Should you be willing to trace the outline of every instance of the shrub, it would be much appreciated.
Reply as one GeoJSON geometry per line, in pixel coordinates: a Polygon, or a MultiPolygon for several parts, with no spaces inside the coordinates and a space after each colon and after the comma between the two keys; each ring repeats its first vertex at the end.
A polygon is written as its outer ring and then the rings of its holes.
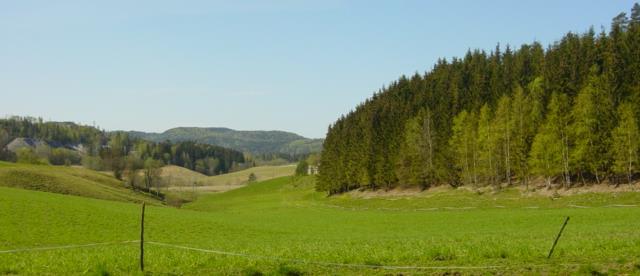
{"type": "Polygon", "coordinates": [[[39,158],[35,151],[33,149],[24,147],[26,148],[21,148],[16,151],[17,161],[18,163],[35,164],[41,165],[42,164],[47,164],[46,160],[39,158]]]}
{"type": "Polygon", "coordinates": [[[253,173],[251,173],[248,178],[248,183],[252,183],[257,181],[257,176],[253,173]]]}
{"type": "Polygon", "coordinates": [[[54,148],[50,153],[48,158],[50,163],[53,165],[76,165],[81,163],[81,159],[80,155],[76,152],[68,149],[62,148],[54,148]]]}

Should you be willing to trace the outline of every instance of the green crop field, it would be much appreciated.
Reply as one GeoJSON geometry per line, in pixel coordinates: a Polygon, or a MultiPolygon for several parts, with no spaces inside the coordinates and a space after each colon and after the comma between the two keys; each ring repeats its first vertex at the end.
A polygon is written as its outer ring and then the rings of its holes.
{"type": "MultiPolygon", "coordinates": [[[[160,206],[147,206],[145,230],[145,271],[155,274],[233,274],[238,275],[357,274],[439,274],[450,273],[477,274],[490,273],[545,274],[640,273],[640,207],[640,194],[635,192],[597,193],[551,198],[539,195],[520,196],[514,188],[496,194],[488,193],[480,194],[463,190],[445,190],[423,193],[419,196],[359,197],[349,194],[328,198],[313,190],[313,177],[284,177],[254,184],[224,193],[204,195],[180,209],[160,206]],[[552,258],[547,260],[548,251],[566,215],[571,218],[552,258]]],[[[0,187],[0,274],[138,274],[140,205],[11,188],[0,187]],[[111,243],[85,247],[29,251],[12,251],[8,250],[89,244],[111,243]]]]}

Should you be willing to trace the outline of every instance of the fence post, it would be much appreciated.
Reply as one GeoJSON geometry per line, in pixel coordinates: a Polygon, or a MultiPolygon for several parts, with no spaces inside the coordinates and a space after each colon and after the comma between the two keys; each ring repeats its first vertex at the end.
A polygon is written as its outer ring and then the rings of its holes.
{"type": "Polygon", "coordinates": [[[140,239],[140,267],[141,271],[144,271],[144,220],[145,208],[145,204],[143,201],[142,206],[141,218],[140,239]]]}
{"type": "Polygon", "coordinates": [[[556,238],[551,248],[547,258],[549,259],[552,255],[559,239],[568,222],[570,218],[571,217],[567,217],[556,238]]]}

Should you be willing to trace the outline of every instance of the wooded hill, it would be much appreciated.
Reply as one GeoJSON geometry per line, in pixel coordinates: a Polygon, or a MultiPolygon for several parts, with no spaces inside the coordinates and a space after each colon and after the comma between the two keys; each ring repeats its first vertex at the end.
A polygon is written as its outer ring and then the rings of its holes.
{"type": "Polygon", "coordinates": [[[607,181],[619,183],[632,181],[637,176],[639,145],[638,119],[640,108],[640,5],[634,4],[629,19],[624,12],[614,18],[609,31],[594,32],[593,28],[582,34],[568,33],[560,40],[545,48],[536,42],[514,49],[497,47],[489,53],[480,50],[468,51],[463,58],[442,59],[427,73],[400,78],[378,92],[329,127],[321,160],[317,190],[337,193],[359,188],[391,188],[399,186],[470,185],[526,184],[533,178],[544,177],[548,185],[556,184],[568,187],[579,184],[607,181]]]}
{"type": "Polygon", "coordinates": [[[41,119],[26,117],[14,117],[0,120],[0,160],[28,163],[50,163],[56,165],[68,165],[81,164],[88,168],[96,170],[108,170],[113,171],[116,177],[121,179],[124,172],[132,172],[143,169],[148,170],[155,169],[163,165],[176,165],[200,172],[207,175],[214,175],[228,172],[238,166],[242,166],[245,161],[243,153],[222,147],[185,141],[173,143],[167,141],[153,142],[129,136],[125,133],[116,132],[110,133],[91,126],[85,126],[67,122],[46,122],[41,119]],[[28,147],[15,151],[11,151],[4,147],[16,138],[33,138],[43,142],[36,147],[28,147]],[[79,148],[83,150],[73,150],[79,148]]]}
{"type": "Polygon", "coordinates": [[[281,154],[293,156],[304,155],[316,152],[320,152],[322,148],[322,139],[312,139],[306,138],[294,133],[279,131],[242,131],[225,128],[208,128],[186,127],[177,127],[161,133],[129,132],[130,135],[152,141],[160,142],[169,140],[174,142],[193,141],[200,143],[220,146],[237,150],[249,153],[253,155],[272,154],[281,154]]]}

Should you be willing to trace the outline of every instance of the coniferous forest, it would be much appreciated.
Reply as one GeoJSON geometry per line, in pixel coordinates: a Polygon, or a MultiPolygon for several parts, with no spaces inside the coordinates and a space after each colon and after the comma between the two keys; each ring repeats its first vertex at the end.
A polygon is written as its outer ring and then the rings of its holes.
{"type": "Polygon", "coordinates": [[[610,28],[597,32],[592,28],[583,34],[568,33],[558,41],[546,47],[536,42],[515,48],[498,46],[488,53],[481,50],[468,51],[463,58],[440,59],[428,73],[403,76],[382,89],[329,127],[321,159],[317,189],[332,194],[360,188],[387,189],[402,186],[430,187],[438,185],[473,186],[528,185],[534,181],[542,181],[548,186],[570,187],[592,183],[622,184],[632,182],[639,174],[640,133],[638,124],[640,113],[640,5],[635,4],[629,15],[622,13],[613,18],[610,28]]]}

